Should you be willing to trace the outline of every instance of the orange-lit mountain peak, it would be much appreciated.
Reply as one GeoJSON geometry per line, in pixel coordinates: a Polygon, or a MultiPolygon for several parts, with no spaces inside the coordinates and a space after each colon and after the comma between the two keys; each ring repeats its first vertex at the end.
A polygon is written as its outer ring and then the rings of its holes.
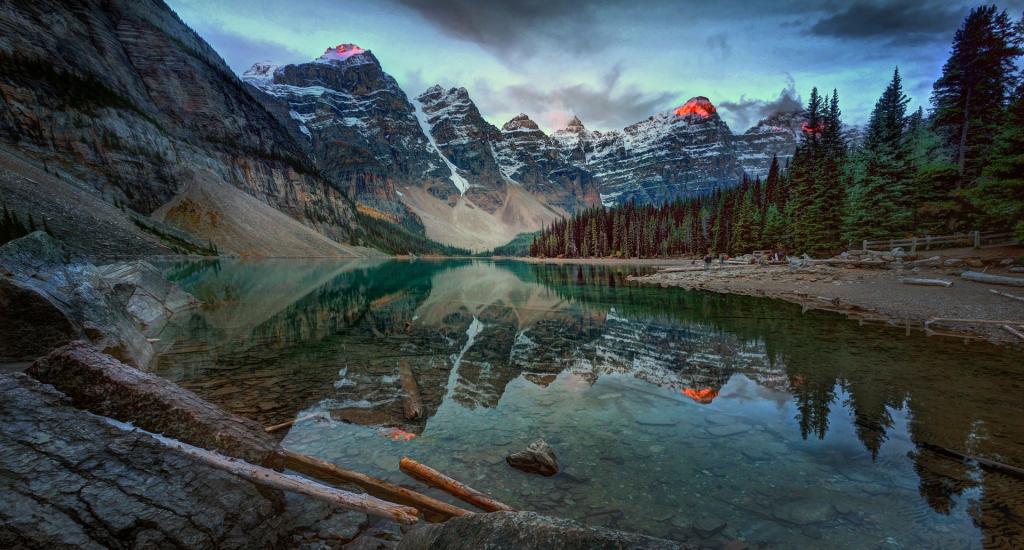
{"type": "Polygon", "coordinates": [[[686,116],[693,115],[705,120],[715,114],[717,110],[707,97],[701,96],[692,98],[682,105],[674,110],[675,116],[686,116]]]}
{"type": "Polygon", "coordinates": [[[364,53],[365,50],[354,44],[348,43],[344,43],[333,47],[327,48],[324,54],[320,58],[321,60],[332,61],[343,61],[355,55],[364,53]]]}
{"type": "Polygon", "coordinates": [[[710,404],[717,396],[719,392],[712,388],[695,389],[691,388],[686,388],[679,391],[684,395],[701,404],[710,404]]]}

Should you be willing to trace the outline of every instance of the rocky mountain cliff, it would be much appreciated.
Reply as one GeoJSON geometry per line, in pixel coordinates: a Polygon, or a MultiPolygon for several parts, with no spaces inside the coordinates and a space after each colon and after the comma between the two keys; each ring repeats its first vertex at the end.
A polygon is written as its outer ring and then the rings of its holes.
{"type": "Polygon", "coordinates": [[[370,52],[350,43],[330,48],[314,62],[279,67],[269,63],[257,63],[242,76],[267,102],[288,113],[294,132],[304,135],[310,152],[331,180],[339,183],[361,211],[400,222],[439,241],[478,250],[504,244],[520,233],[534,231],[578,209],[598,203],[598,194],[588,172],[563,160],[548,137],[533,125],[537,134],[530,136],[513,131],[499,130],[484,119],[464,88],[431,87],[411,101],[370,52]]]}
{"type": "MultiPolygon", "coordinates": [[[[354,210],[350,201],[318,175],[319,171],[283,123],[281,114],[268,110],[228,68],[216,52],[159,0],[43,0],[0,3],[0,139],[46,172],[115,206],[125,215],[148,215],[161,210],[155,222],[186,230],[199,239],[212,241],[221,251],[260,255],[280,253],[273,243],[283,240],[301,244],[290,254],[339,255],[357,252],[337,245],[352,236],[354,210]],[[236,236],[260,233],[264,238],[241,244],[236,236]],[[224,208],[239,210],[233,215],[224,215],[224,208]],[[267,225],[252,226],[256,218],[267,225]]],[[[50,223],[59,236],[73,240],[82,239],[56,219],[50,223]]],[[[164,243],[165,230],[138,231],[158,247],[164,243]]],[[[39,206],[23,198],[15,207],[31,211],[39,206]]],[[[20,175],[16,171],[3,181],[5,193],[20,175]]],[[[115,254],[138,253],[133,250],[108,250],[115,254]]]]}

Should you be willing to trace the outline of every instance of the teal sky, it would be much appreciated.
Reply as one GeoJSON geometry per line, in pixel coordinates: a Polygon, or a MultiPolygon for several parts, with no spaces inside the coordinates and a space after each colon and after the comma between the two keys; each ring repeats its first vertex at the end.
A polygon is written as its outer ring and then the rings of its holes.
{"type": "MultiPolygon", "coordinates": [[[[548,130],[560,128],[576,113],[589,129],[617,129],[675,106],[696,95],[708,96],[734,131],[741,132],[775,109],[790,109],[807,96],[812,86],[838,90],[847,123],[861,124],[898,64],[914,107],[925,101],[946,57],[952,37],[971,4],[954,1],[879,1],[875,2],[728,0],[713,2],[614,1],[598,0],[579,5],[565,0],[513,0],[493,4],[468,0],[385,0],[354,2],[323,0],[219,0],[168,0],[168,4],[240,73],[256,61],[301,62],[315,58],[330,46],[349,41],[372,51],[411,97],[433,84],[465,86],[485,117],[498,126],[523,111],[548,130]]],[[[1024,0],[1013,0],[1000,4],[1017,20],[1024,8],[1024,0]]]]}

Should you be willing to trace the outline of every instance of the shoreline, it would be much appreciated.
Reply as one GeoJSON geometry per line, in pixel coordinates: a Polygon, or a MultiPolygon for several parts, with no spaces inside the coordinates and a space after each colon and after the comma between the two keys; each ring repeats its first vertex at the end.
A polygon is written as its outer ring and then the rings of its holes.
{"type": "Polygon", "coordinates": [[[629,276],[628,280],[641,284],[777,299],[799,305],[806,310],[831,311],[863,323],[876,323],[898,328],[921,331],[927,335],[957,338],[966,341],[983,340],[993,344],[1024,350],[1024,341],[998,324],[970,322],[975,321],[1011,321],[1010,326],[1019,330],[1024,321],[1024,302],[1014,300],[990,291],[1006,292],[1018,296],[1024,295],[1011,287],[973,282],[959,278],[959,270],[935,268],[925,272],[863,269],[820,266],[797,268],[785,266],[737,266],[723,267],[663,270],[646,276],[629,276]],[[923,286],[904,284],[899,279],[910,276],[932,278],[953,282],[949,287],[923,286]],[[934,319],[957,319],[965,322],[936,321],[934,319]]]}

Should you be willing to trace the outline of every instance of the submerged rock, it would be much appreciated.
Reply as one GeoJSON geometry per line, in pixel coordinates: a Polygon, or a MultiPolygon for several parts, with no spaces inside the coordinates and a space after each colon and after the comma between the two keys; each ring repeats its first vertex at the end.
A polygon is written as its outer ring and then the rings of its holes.
{"type": "Polygon", "coordinates": [[[557,473],[560,468],[555,454],[552,448],[544,440],[537,440],[530,444],[526,450],[510,454],[505,458],[509,465],[526,472],[537,473],[546,476],[551,476],[557,473]]]}
{"type": "Polygon", "coordinates": [[[60,242],[40,230],[0,247],[0,332],[0,357],[15,359],[33,359],[74,339],[85,339],[104,352],[139,368],[148,368],[154,356],[154,350],[125,309],[126,296],[120,295],[126,290],[116,288],[105,281],[95,266],[70,257],[60,242]]]}
{"type": "Polygon", "coordinates": [[[564,550],[603,549],[671,549],[694,548],[688,545],[638,534],[597,527],[589,527],[573,521],[543,516],[533,512],[498,512],[485,514],[474,514],[452,519],[442,524],[424,524],[407,532],[398,546],[398,550],[425,550],[430,549],[465,550],[486,548],[492,550],[552,549],[564,550]]]}
{"type": "Polygon", "coordinates": [[[118,290],[117,295],[126,297],[123,305],[128,313],[143,330],[151,330],[161,325],[174,314],[196,306],[198,302],[194,297],[166,279],[151,263],[142,260],[111,264],[99,267],[98,272],[113,287],[118,290]]]}

